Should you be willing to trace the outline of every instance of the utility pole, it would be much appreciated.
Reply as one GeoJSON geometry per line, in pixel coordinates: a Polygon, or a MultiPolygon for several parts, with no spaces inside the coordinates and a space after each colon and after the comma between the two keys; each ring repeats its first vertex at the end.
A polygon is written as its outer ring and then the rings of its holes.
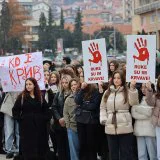
{"type": "Polygon", "coordinates": [[[114,29],[114,55],[116,55],[116,35],[115,26],[114,29]]]}

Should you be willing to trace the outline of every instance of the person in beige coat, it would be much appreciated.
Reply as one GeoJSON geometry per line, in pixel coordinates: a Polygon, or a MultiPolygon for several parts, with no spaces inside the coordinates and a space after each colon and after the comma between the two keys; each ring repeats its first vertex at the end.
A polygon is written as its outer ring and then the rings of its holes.
{"type": "Polygon", "coordinates": [[[149,81],[146,85],[148,89],[147,90],[146,97],[146,101],[148,105],[154,106],[153,112],[152,115],[152,123],[156,128],[156,133],[157,149],[157,159],[160,160],[160,75],[159,75],[157,83],[157,86],[156,93],[154,93],[151,87],[151,83],[149,81]]]}
{"type": "MultiPolygon", "coordinates": [[[[137,105],[132,106],[132,115],[135,120],[134,129],[134,134],[137,138],[138,154],[138,159],[141,160],[148,160],[148,158],[151,160],[155,160],[157,159],[156,147],[155,128],[152,124],[151,122],[151,118],[153,110],[153,106],[149,106],[146,101],[146,92],[147,88],[145,83],[141,84],[140,83],[139,95],[138,93],[139,99],[139,104],[137,105]]],[[[154,86],[155,85],[152,85],[152,88],[155,92],[154,86]]]]}
{"type": "Polygon", "coordinates": [[[105,132],[107,135],[109,150],[110,155],[110,159],[115,160],[127,160],[132,159],[132,140],[133,136],[132,131],[133,133],[132,120],[131,115],[129,111],[130,106],[132,106],[138,104],[138,96],[137,91],[135,88],[135,81],[131,82],[130,87],[130,89],[127,88],[123,72],[118,70],[116,71],[115,71],[112,77],[109,88],[104,94],[101,101],[100,110],[100,123],[105,126],[105,132]]]}

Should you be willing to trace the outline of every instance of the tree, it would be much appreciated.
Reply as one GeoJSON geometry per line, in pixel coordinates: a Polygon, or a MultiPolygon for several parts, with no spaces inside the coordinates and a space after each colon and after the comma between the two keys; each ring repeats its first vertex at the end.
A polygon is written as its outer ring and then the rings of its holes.
{"type": "Polygon", "coordinates": [[[143,32],[139,32],[136,34],[141,35],[147,35],[147,34],[143,28],[142,31],[143,32]]]}
{"type": "Polygon", "coordinates": [[[46,32],[47,36],[47,40],[48,42],[46,47],[48,48],[46,49],[50,49],[54,50],[54,48],[55,44],[54,46],[55,41],[53,31],[53,24],[54,20],[53,22],[52,10],[50,6],[48,14],[48,20],[47,33],[46,32]]]}
{"type": "Polygon", "coordinates": [[[63,10],[61,8],[61,16],[60,25],[61,29],[64,29],[64,19],[63,10]]]}
{"type": "Polygon", "coordinates": [[[80,52],[82,48],[81,49],[82,35],[83,35],[82,30],[82,24],[83,26],[82,21],[82,15],[80,9],[78,9],[77,14],[75,21],[74,37],[74,46],[76,49],[77,47],[80,52]]]}
{"type": "MultiPolygon", "coordinates": [[[[94,37],[98,38],[102,37],[104,38],[105,36],[107,51],[111,49],[114,49],[114,28],[112,27],[106,27],[108,26],[104,27],[99,31],[97,31],[94,33],[94,37]]],[[[126,50],[126,42],[123,35],[119,31],[115,30],[116,47],[116,51],[117,50],[121,53],[126,50]]]]}
{"type": "Polygon", "coordinates": [[[4,0],[2,4],[1,16],[0,19],[1,23],[0,30],[1,46],[3,48],[4,52],[9,51],[15,52],[13,51],[22,47],[20,47],[24,41],[24,33],[27,33],[28,29],[28,27],[25,27],[24,24],[29,17],[27,14],[27,11],[21,6],[17,0],[8,0],[8,2],[4,2],[6,1],[4,0]]]}
{"type": "Polygon", "coordinates": [[[2,3],[1,18],[0,16],[1,22],[0,29],[1,31],[0,35],[1,39],[1,46],[4,50],[5,53],[6,49],[8,37],[9,32],[11,24],[10,12],[9,10],[8,3],[4,1],[2,3]]]}
{"type": "Polygon", "coordinates": [[[43,51],[44,51],[45,48],[48,48],[46,47],[48,42],[47,39],[47,34],[46,36],[47,30],[47,25],[46,18],[43,12],[42,11],[39,19],[39,28],[38,32],[39,40],[38,39],[39,49],[43,51]]]}
{"type": "Polygon", "coordinates": [[[50,6],[49,8],[48,17],[48,25],[49,29],[52,29],[52,25],[54,21],[53,20],[52,10],[50,6]]]}
{"type": "Polygon", "coordinates": [[[8,4],[10,13],[11,21],[11,26],[9,32],[9,37],[11,38],[15,38],[20,39],[23,43],[24,41],[24,33],[28,33],[29,29],[28,27],[24,25],[26,21],[30,19],[30,16],[28,16],[28,13],[23,6],[21,6],[19,2],[16,0],[8,0],[8,4]]]}

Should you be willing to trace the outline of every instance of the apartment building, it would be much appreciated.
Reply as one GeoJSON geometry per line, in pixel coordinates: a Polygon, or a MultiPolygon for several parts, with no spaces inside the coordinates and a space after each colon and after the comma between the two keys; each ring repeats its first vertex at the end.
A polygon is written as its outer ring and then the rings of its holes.
{"type": "Polygon", "coordinates": [[[133,34],[137,34],[137,32],[142,31],[143,28],[148,34],[151,34],[156,35],[157,39],[157,49],[159,49],[160,47],[160,0],[134,0],[134,15],[132,21],[132,30],[133,34]]]}
{"type": "Polygon", "coordinates": [[[132,0],[123,0],[123,19],[126,23],[127,22],[131,23],[132,20],[133,10],[132,0]]]}

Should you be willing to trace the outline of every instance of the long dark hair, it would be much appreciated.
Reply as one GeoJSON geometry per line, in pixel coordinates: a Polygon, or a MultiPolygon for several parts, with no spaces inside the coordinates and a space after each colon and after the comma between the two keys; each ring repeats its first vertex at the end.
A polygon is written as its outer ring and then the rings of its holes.
{"type": "Polygon", "coordinates": [[[41,102],[42,101],[42,97],[40,89],[36,79],[31,77],[32,78],[27,78],[25,82],[25,87],[23,91],[20,95],[21,96],[23,96],[25,100],[26,99],[29,97],[30,93],[30,92],[27,91],[26,87],[26,83],[27,81],[31,81],[34,85],[34,93],[35,99],[36,99],[41,102]]]}
{"type": "Polygon", "coordinates": [[[108,65],[109,69],[109,77],[113,77],[112,76],[114,72],[113,73],[110,69],[110,64],[113,63],[115,67],[115,71],[118,69],[119,65],[117,61],[115,60],[113,60],[109,62],[109,67],[108,65]]]}
{"type": "Polygon", "coordinates": [[[79,86],[80,89],[80,82],[78,78],[72,78],[69,82],[69,88],[71,91],[71,84],[74,80],[79,86]]]}
{"type": "MultiPolygon", "coordinates": [[[[143,98],[143,96],[145,96],[142,91],[142,83],[138,83],[136,89],[137,87],[138,93],[139,102],[140,104],[143,98]]],[[[154,93],[155,93],[155,88],[154,84],[151,84],[151,87],[154,93]]]]}
{"type": "Polygon", "coordinates": [[[86,88],[83,90],[85,91],[84,94],[84,100],[86,101],[90,100],[90,99],[95,91],[96,91],[97,87],[95,84],[88,84],[86,88]]]}
{"type": "Polygon", "coordinates": [[[158,76],[157,85],[157,89],[156,98],[159,99],[160,99],[160,75],[158,76]]]}
{"type": "Polygon", "coordinates": [[[125,87],[124,88],[123,92],[124,94],[124,100],[125,98],[124,104],[128,102],[128,89],[126,85],[126,82],[124,72],[120,70],[118,70],[114,72],[111,79],[108,90],[107,91],[104,97],[104,101],[107,102],[107,100],[111,92],[110,87],[112,85],[116,86],[114,84],[114,77],[116,73],[117,75],[117,72],[120,76],[122,82],[121,86],[125,87]]]}

